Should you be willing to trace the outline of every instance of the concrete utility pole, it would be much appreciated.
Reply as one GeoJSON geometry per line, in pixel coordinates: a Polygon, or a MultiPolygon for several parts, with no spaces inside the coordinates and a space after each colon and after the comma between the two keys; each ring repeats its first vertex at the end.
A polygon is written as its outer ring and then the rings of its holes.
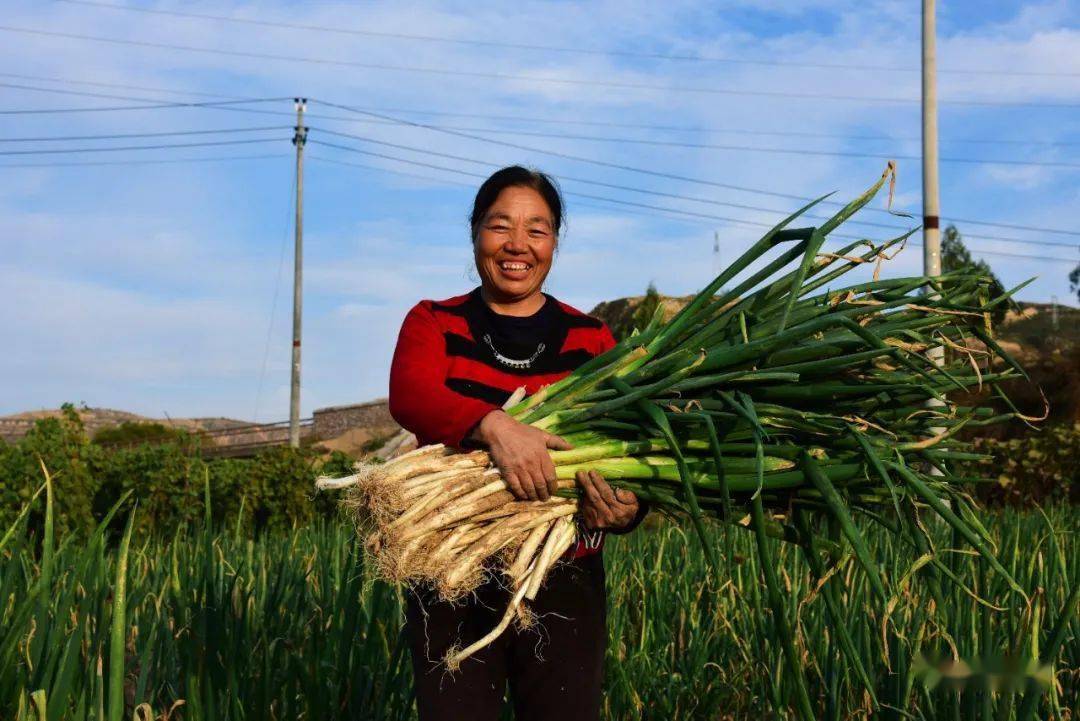
{"type": "MultiPolygon", "coordinates": [[[[941,237],[940,233],[938,126],[936,74],[936,43],[935,0],[923,0],[922,7],[922,132],[923,230],[924,276],[941,276],[941,237]]],[[[944,364],[944,347],[931,348],[928,354],[929,358],[938,365],[944,364]]]]}
{"type": "MultiPolygon", "coordinates": [[[[936,41],[935,0],[922,0],[922,137],[923,225],[924,275],[933,277],[941,275],[941,249],[938,169],[939,165],[936,74],[936,41]]],[[[927,356],[934,364],[941,366],[945,364],[944,346],[937,346],[928,349],[927,356]]],[[[942,401],[932,397],[925,405],[931,409],[944,405],[942,401]]],[[[942,432],[944,428],[932,428],[934,434],[942,432]]],[[[932,466],[932,475],[939,475],[940,471],[932,466]]]]}
{"type": "Polygon", "coordinates": [[[922,133],[923,215],[924,275],[937,276],[941,274],[941,250],[939,204],[937,90],[936,85],[935,0],[923,0],[922,31],[922,133]]]}
{"type": "Polygon", "coordinates": [[[295,246],[294,265],[293,324],[289,434],[289,445],[294,448],[299,447],[300,439],[299,421],[300,417],[301,324],[302,308],[302,254],[303,232],[303,149],[306,142],[308,128],[303,125],[303,117],[306,106],[306,98],[296,98],[297,121],[292,142],[296,148],[295,246]]]}

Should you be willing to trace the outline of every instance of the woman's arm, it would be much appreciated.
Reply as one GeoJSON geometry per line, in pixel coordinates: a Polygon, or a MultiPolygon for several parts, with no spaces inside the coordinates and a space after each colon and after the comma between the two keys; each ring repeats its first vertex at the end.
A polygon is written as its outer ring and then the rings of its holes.
{"type": "Polygon", "coordinates": [[[454,392],[445,385],[448,362],[443,334],[431,311],[419,303],[407,314],[400,331],[390,373],[389,410],[394,419],[403,427],[424,439],[460,448],[464,439],[488,413],[499,408],[495,405],[454,392]]]}

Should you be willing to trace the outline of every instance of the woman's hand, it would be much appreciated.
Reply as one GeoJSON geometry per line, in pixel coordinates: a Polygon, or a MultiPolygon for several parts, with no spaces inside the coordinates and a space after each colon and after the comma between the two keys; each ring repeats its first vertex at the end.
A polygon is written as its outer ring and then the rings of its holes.
{"type": "Polygon", "coordinates": [[[577,471],[576,480],[583,492],[580,504],[580,511],[587,528],[591,530],[617,530],[625,527],[632,523],[639,511],[639,502],[634,492],[623,489],[614,490],[597,471],[583,471],[577,471]]]}
{"type": "Polygon", "coordinates": [[[472,437],[485,445],[492,460],[499,469],[503,478],[515,496],[522,500],[546,500],[557,491],[557,479],[554,465],[547,450],[569,450],[573,447],[561,438],[542,430],[517,421],[504,412],[496,410],[486,415],[478,425],[472,437]]]}

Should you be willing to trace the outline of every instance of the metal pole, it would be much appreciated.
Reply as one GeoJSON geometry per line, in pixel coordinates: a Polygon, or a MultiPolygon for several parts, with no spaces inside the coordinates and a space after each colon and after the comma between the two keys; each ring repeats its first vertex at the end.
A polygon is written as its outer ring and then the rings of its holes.
{"type": "Polygon", "coordinates": [[[296,98],[297,121],[293,141],[296,151],[295,244],[294,267],[293,322],[289,432],[289,445],[295,448],[300,446],[300,384],[301,350],[302,282],[303,203],[303,149],[306,142],[307,130],[303,123],[303,115],[306,108],[306,98],[296,98]]]}

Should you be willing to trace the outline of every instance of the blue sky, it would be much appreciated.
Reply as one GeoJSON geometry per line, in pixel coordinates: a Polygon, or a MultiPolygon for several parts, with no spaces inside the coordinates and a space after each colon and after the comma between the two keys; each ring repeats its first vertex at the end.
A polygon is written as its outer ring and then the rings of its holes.
{"type": "MultiPolygon", "coordinates": [[[[600,300],[640,293],[651,280],[663,293],[690,294],[714,272],[713,232],[719,233],[722,263],[730,260],[761,233],[757,227],[580,198],[585,194],[758,223],[774,221],[798,201],[709,185],[718,183],[794,196],[852,196],[878,178],[885,161],[843,153],[919,157],[919,104],[859,99],[918,97],[919,26],[918,2],[583,2],[128,3],[138,7],[325,27],[599,51],[574,53],[303,30],[117,10],[88,3],[7,1],[0,40],[0,110],[136,105],[141,101],[60,92],[175,102],[301,95],[533,148],[527,151],[371,118],[314,101],[308,106],[311,138],[459,171],[428,168],[310,143],[306,170],[303,411],[382,396],[396,333],[405,311],[420,298],[453,296],[475,285],[465,219],[477,177],[499,164],[526,163],[555,174],[568,194],[569,222],[547,290],[586,311],[600,300]],[[73,35],[335,61],[301,62],[91,41],[73,35]],[[617,142],[611,138],[797,150],[800,155],[617,142]],[[680,181],[550,155],[559,153],[689,178],[680,181]],[[579,179],[700,198],[697,202],[582,184],[579,179]],[[647,53],[755,61],[735,63],[646,58],[647,53]],[[396,148],[328,135],[331,130],[419,150],[396,148]]],[[[274,421],[287,417],[291,294],[292,103],[282,100],[245,106],[262,114],[199,108],[0,115],[4,138],[21,138],[274,127],[260,132],[133,139],[1,143],[0,152],[268,138],[251,144],[76,154],[10,155],[0,158],[2,232],[0,331],[10,344],[0,358],[0,414],[56,406],[65,400],[172,417],[217,415],[274,421]],[[156,162],[226,157],[232,161],[156,162]]],[[[942,163],[942,216],[1044,228],[1080,230],[1080,3],[939,2],[941,156],[967,161],[942,163]],[[1069,167],[996,163],[992,160],[1073,164],[1069,167]]],[[[986,258],[1008,286],[1038,275],[1023,297],[1029,300],[1069,299],[1066,275],[1077,258],[1076,236],[958,223],[976,256],[986,258]],[[987,236],[1064,244],[1020,244],[987,236]]],[[[920,213],[921,178],[918,159],[901,159],[894,207],[920,213]]],[[[884,268],[894,276],[918,271],[922,252],[913,246],[884,268]]],[[[907,221],[870,210],[860,219],[904,228],[907,221]]],[[[881,239],[890,231],[854,225],[850,231],[881,239]]]]}

